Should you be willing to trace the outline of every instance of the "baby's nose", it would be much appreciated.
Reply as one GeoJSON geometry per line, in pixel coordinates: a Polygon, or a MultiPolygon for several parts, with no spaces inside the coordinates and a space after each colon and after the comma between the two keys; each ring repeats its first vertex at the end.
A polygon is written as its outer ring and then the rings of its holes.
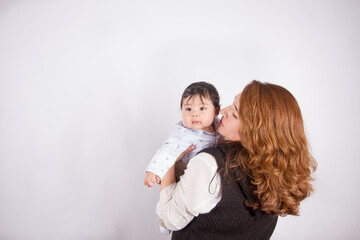
{"type": "Polygon", "coordinates": [[[192,112],[192,116],[194,117],[198,117],[199,116],[198,112],[192,112]]]}

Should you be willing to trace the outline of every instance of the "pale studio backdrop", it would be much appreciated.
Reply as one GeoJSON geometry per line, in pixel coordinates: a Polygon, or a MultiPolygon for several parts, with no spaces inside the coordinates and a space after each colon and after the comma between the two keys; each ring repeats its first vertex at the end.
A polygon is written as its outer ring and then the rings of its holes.
{"type": "Polygon", "coordinates": [[[359,152],[360,124],[360,1],[331,1],[242,1],[236,0],[208,1],[177,1],[173,0],[135,1],[15,1],[0,0],[0,240],[77,240],[170,239],[159,233],[155,205],[158,199],[159,188],[149,189],[143,186],[144,169],[152,156],[166,138],[173,124],[180,120],[179,103],[182,91],[191,82],[203,80],[213,83],[220,91],[222,106],[231,104],[235,95],[253,79],[279,84],[290,90],[297,99],[302,110],[312,152],[318,163],[314,194],[302,203],[299,217],[280,218],[272,239],[360,239],[360,216],[359,201],[360,195],[359,152]]]}

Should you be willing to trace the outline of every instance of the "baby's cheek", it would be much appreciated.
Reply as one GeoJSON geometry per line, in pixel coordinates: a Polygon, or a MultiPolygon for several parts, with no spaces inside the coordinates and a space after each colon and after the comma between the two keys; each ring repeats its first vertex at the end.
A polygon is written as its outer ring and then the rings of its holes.
{"type": "Polygon", "coordinates": [[[191,120],[190,120],[186,118],[184,119],[183,117],[183,123],[185,127],[189,128],[193,127],[191,125],[191,120]]]}

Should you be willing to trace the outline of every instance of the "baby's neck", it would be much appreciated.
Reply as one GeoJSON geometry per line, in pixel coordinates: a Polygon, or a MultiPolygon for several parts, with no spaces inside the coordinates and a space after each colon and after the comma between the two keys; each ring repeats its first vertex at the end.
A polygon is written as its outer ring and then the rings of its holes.
{"type": "Polygon", "coordinates": [[[209,126],[202,129],[202,131],[204,131],[210,133],[214,133],[215,131],[214,123],[209,126]]]}

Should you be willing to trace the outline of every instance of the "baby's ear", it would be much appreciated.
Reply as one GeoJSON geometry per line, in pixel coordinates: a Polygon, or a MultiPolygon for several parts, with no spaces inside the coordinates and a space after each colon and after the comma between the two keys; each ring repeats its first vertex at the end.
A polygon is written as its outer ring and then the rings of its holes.
{"type": "Polygon", "coordinates": [[[220,107],[217,107],[215,110],[215,116],[218,116],[220,112],[220,107]]]}

